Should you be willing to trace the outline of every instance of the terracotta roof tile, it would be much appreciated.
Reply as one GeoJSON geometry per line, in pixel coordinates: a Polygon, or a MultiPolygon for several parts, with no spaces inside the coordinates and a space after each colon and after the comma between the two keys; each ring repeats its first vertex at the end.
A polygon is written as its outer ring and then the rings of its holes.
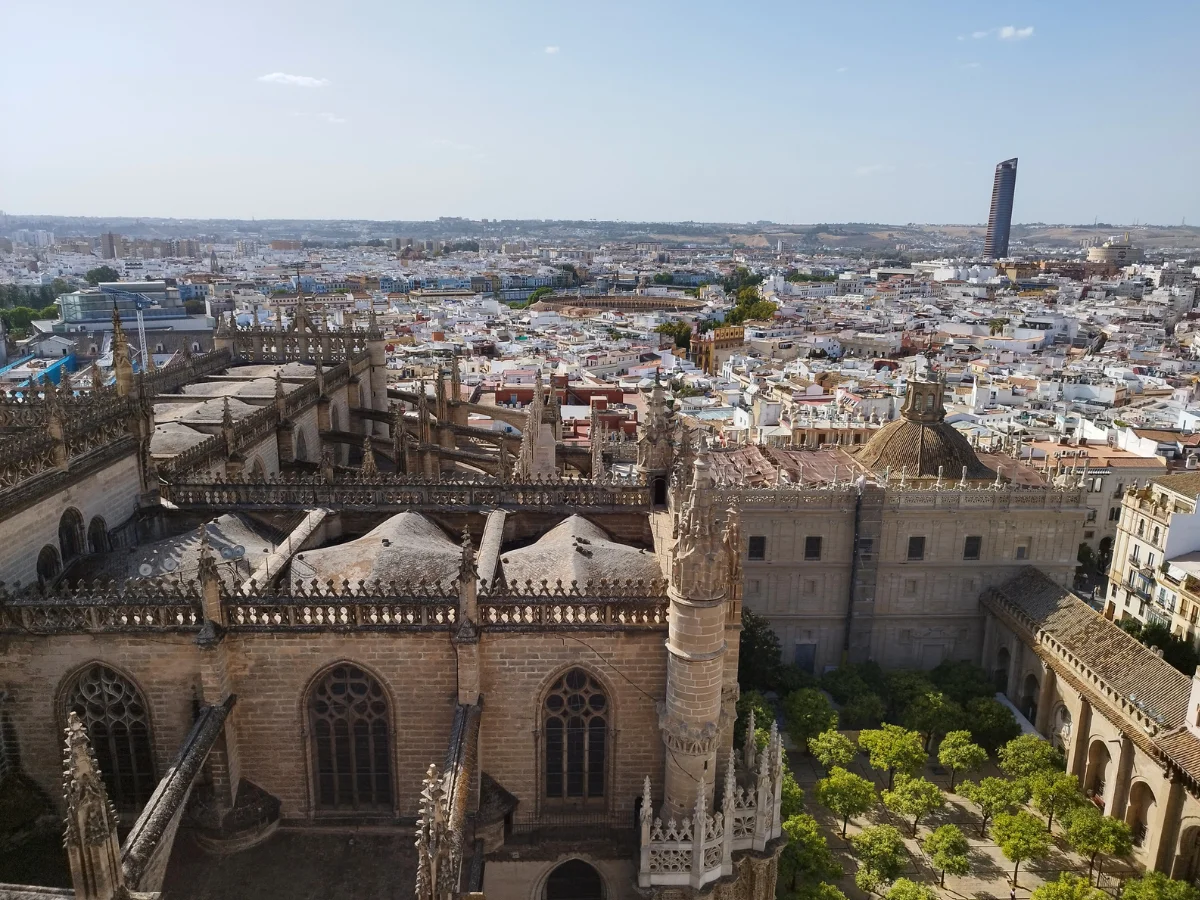
{"type": "Polygon", "coordinates": [[[1191,687],[1191,679],[1166,662],[1162,658],[1034,567],[1026,567],[1016,576],[993,590],[1006,602],[1022,612],[1122,696],[1134,695],[1164,717],[1164,727],[1173,728],[1184,723],[1191,687]]]}

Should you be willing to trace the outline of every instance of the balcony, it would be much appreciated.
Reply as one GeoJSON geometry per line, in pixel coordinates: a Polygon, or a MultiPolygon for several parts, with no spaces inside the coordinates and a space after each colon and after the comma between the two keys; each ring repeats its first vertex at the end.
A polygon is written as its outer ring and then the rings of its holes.
{"type": "Polygon", "coordinates": [[[1131,576],[1126,579],[1123,586],[1126,590],[1142,599],[1147,601],[1151,600],[1152,592],[1152,587],[1146,582],[1138,580],[1131,576]]]}

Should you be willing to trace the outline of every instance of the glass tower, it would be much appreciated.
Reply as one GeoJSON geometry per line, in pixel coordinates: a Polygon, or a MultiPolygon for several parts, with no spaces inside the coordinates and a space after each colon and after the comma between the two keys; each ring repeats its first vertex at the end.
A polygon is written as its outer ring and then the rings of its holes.
{"type": "Polygon", "coordinates": [[[994,182],[989,216],[985,240],[984,255],[992,260],[1008,256],[1009,240],[1017,170],[1017,157],[1000,162],[995,169],[994,182]]]}

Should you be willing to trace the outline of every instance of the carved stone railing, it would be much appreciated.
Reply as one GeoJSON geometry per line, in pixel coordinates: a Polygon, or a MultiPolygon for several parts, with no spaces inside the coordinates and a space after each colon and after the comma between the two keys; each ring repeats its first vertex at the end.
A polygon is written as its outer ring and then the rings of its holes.
{"type": "Polygon", "coordinates": [[[47,597],[27,596],[0,600],[0,631],[14,633],[55,634],[60,633],[118,633],[196,631],[204,624],[198,596],[160,596],[139,598],[120,592],[106,592],[90,596],[57,596],[47,597]]]}
{"type": "MultiPolygon", "coordinates": [[[[741,851],[766,851],[782,834],[780,809],[782,789],[782,744],[774,724],[768,744],[760,754],[748,749],[743,757],[744,771],[738,775],[736,754],[731,750],[726,769],[720,810],[708,813],[706,791],[698,791],[693,815],[680,820],[655,818],[653,814],[652,786],[648,776],[644,783],[640,824],[639,887],[687,887],[699,889],[719,879],[733,874],[733,853],[741,851]]],[[[751,729],[747,742],[756,740],[751,729]]]]}
{"type": "Polygon", "coordinates": [[[429,480],[419,476],[378,473],[368,476],[338,475],[331,484],[320,477],[303,477],[284,480],[204,479],[181,480],[162,486],[162,497],[180,508],[218,507],[231,508],[325,507],[333,509],[361,507],[435,508],[560,507],[591,510],[619,507],[648,508],[650,499],[648,487],[642,481],[617,479],[596,483],[581,479],[532,480],[504,482],[491,478],[429,480]]]}
{"type": "Polygon", "coordinates": [[[258,600],[230,598],[223,605],[224,625],[232,631],[322,630],[351,628],[361,630],[426,630],[450,629],[457,621],[457,596],[437,599],[423,598],[399,598],[345,597],[332,600],[290,597],[264,598],[258,600]]]}
{"type": "Polygon", "coordinates": [[[367,354],[370,340],[379,336],[375,332],[359,330],[328,331],[324,329],[310,330],[279,330],[254,326],[235,329],[231,332],[219,331],[218,338],[231,342],[235,356],[248,362],[311,362],[321,359],[344,359],[367,354]]]}
{"type": "Polygon", "coordinates": [[[952,510],[966,510],[989,509],[1000,511],[1020,509],[1041,509],[1060,510],[1077,509],[1085,506],[1085,492],[1077,487],[1066,489],[1004,485],[998,488],[976,489],[957,489],[951,481],[940,489],[932,482],[924,489],[887,487],[885,503],[894,508],[932,508],[952,510]]]}
{"type": "Polygon", "coordinates": [[[143,380],[144,389],[148,396],[177,392],[184,386],[196,380],[228,369],[235,362],[227,349],[218,349],[198,356],[177,358],[166,366],[146,374],[143,380]]]}

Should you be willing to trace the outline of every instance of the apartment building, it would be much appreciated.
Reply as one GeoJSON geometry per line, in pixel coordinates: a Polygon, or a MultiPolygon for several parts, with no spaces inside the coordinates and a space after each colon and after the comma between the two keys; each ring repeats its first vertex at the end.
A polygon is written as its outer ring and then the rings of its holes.
{"type": "Polygon", "coordinates": [[[1197,512],[1197,497],[1200,493],[1200,470],[1154,478],[1146,487],[1128,490],[1124,496],[1109,574],[1109,601],[1114,619],[1131,616],[1143,622],[1156,622],[1168,626],[1172,633],[1194,642],[1197,638],[1197,621],[1200,616],[1200,516],[1197,512]]]}

